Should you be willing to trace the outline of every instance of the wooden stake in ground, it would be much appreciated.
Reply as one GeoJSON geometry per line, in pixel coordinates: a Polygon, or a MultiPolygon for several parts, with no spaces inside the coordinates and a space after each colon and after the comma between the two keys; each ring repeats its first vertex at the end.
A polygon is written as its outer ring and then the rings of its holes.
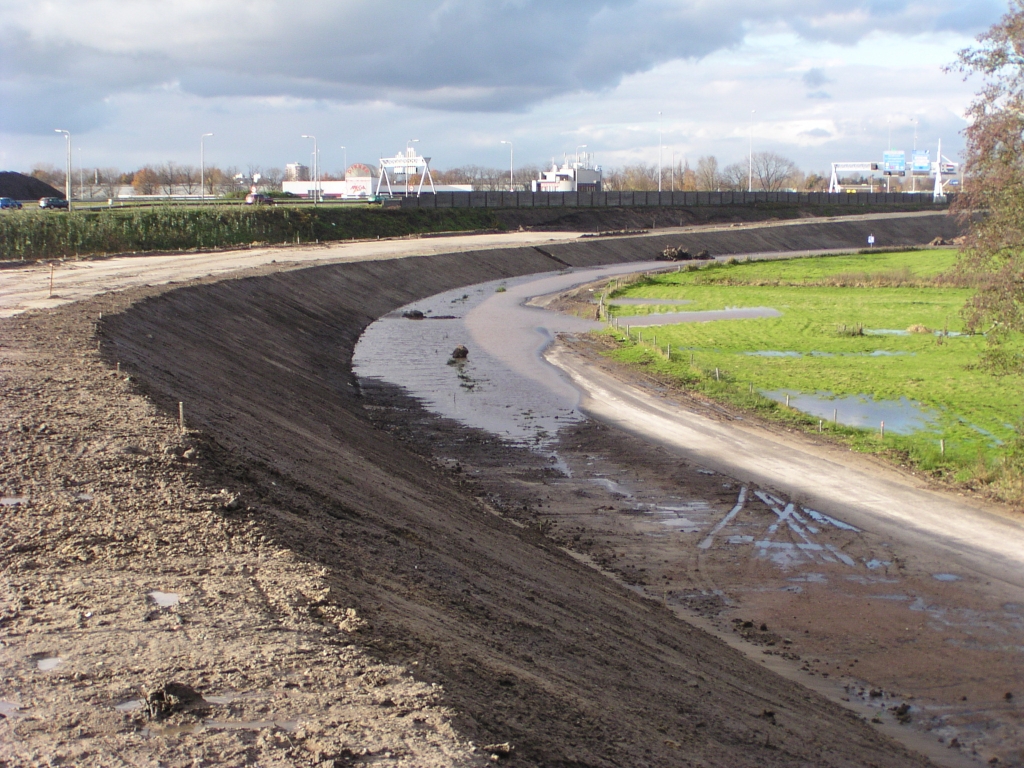
{"type": "Polygon", "coordinates": [[[48,298],[52,298],[53,293],[54,272],[55,266],[52,262],[50,266],[49,285],[49,291],[48,298]]]}
{"type": "Polygon", "coordinates": [[[183,402],[179,401],[179,430],[183,435],[185,431],[184,419],[184,415],[183,402]]]}

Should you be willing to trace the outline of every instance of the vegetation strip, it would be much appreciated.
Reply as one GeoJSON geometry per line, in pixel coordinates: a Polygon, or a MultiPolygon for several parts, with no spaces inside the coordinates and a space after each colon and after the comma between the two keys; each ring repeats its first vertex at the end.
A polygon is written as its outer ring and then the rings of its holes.
{"type": "Polygon", "coordinates": [[[821,257],[782,261],[716,264],[643,277],[628,286],[612,286],[604,300],[614,336],[622,342],[614,355],[620,361],[641,365],[689,389],[782,423],[836,436],[856,450],[884,455],[959,482],[988,487],[1004,499],[1018,500],[1024,474],[1018,425],[1021,415],[1019,378],[1001,375],[978,363],[987,344],[984,336],[965,333],[959,312],[972,292],[970,282],[953,271],[957,252],[944,249],[821,257]],[[896,434],[879,423],[860,430],[786,406],[787,399],[812,395],[826,399],[857,397],[919,409],[929,416],[906,434],[896,434]],[[679,311],[678,300],[692,301],[687,310],[700,311],[771,306],[782,313],[780,317],[676,324],[625,330],[633,317],[679,311]],[[666,304],[616,305],[618,298],[666,299],[666,304]]]}

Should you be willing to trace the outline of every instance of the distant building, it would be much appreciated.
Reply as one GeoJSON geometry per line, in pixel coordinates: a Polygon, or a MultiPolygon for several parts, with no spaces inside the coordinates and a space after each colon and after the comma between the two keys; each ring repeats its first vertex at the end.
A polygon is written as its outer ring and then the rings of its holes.
{"type": "Polygon", "coordinates": [[[284,181],[310,181],[310,168],[300,163],[288,163],[285,168],[285,172],[284,181]]]}
{"type": "Polygon", "coordinates": [[[602,192],[602,170],[600,166],[592,167],[590,154],[584,154],[571,163],[565,161],[561,167],[553,163],[551,170],[541,172],[539,178],[531,182],[531,191],[536,192],[602,192]]]}

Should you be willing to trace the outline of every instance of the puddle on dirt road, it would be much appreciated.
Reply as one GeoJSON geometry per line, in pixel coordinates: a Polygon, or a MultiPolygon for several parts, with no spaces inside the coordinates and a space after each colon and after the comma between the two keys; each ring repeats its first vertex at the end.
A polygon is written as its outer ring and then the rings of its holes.
{"type": "Polygon", "coordinates": [[[180,600],[180,595],[176,593],[169,593],[158,591],[151,591],[147,596],[158,606],[164,608],[172,607],[179,604],[180,600]]]}
{"type": "Polygon", "coordinates": [[[554,293],[603,278],[644,270],[665,269],[664,265],[652,262],[558,272],[492,281],[439,294],[397,309],[369,326],[354,349],[353,370],[359,377],[379,379],[400,386],[433,411],[471,427],[484,429],[516,444],[542,448],[551,444],[560,428],[582,418],[577,409],[580,395],[563,374],[541,358],[544,350],[559,332],[582,332],[601,327],[600,323],[524,305],[529,298],[554,293]],[[451,353],[460,344],[469,348],[468,359],[451,362],[451,353]],[[402,315],[422,312],[422,320],[402,315]]]}
{"type": "Polygon", "coordinates": [[[0,700],[0,717],[10,719],[14,719],[26,716],[19,705],[13,702],[0,700]]]}
{"type": "Polygon", "coordinates": [[[15,506],[27,503],[29,498],[26,496],[6,496],[4,497],[0,497],[0,506],[15,506]]]}
{"type": "Polygon", "coordinates": [[[36,662],[37,668],[41,671],[51,671],[55,669],[64,662],[60,657],[51,657],[40,659],[36,662]]]}
{"type": "Polygon", "coordinates": [[[790,407],[830,422],[835,417],[841,425],[861,429],[877,429],[884,421],[886,432],[903,435],[937,427],[937,414],[924,408],[921,404],[902,397],[898,400],[877,400],[865,395],[836,397],[827,392],[820,392],[812,395],[790,390],[760,391],[763,396],[784,404],[788,397],[790,407]]]}

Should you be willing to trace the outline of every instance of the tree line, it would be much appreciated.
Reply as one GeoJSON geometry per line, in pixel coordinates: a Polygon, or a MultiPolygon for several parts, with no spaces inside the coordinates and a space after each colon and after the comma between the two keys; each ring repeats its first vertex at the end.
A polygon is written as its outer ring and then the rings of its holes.
{"type": "MultiPolygon", "coordinates": [[[[87,199],[116,197],[123,186],[131,186],[137,195],[199,195],[203,181],[206,195],[215,196],[248,191],[254,176],[259,175],[258,187],[265,191],[280,191],[284,174],[283,169],[250,164],[246,167],[207,165],[204,177],[198,166],[168,162],[126,172],[113,168],[80,168],[72,172],[72,196],[87,199]]],[[[661,167],[661,190],[666,191],[784,191],[828,191],[829,178],[823,174],[802,172],[791,159],[774,152],[761,151],[742,161],[722,166],[714,155],[700,156],[693,167],[686,159],[661,167]]],[[[442,170],[431,169],[435,184],[470,185],[477,191],[507,191],[510,187],[510,169],[471,164],[442,170]]],[[[658,165],[638,163],[604,170],[602,187],[607,191],[655,191],[659,189],[658,165]]],[[[65,171],[48,164],[36,164],[29,174],[63,191],[65,183],[65,171]]],[[[531,181],[538,178],[542,169],[533,163],[514,168],[512,189],[529,192],[531,181]]],[[[344,179],[344,172],[322,174],[323,181],[344,179]]],[[[903,182],[893,178],[894,191],[903,191],[903,182]]],[[[865,179],[843,179],[849,183],[863,183],[865,179]]],[[[409,183],[418,185],[420,176],[412,176],[409,183]]]]}

